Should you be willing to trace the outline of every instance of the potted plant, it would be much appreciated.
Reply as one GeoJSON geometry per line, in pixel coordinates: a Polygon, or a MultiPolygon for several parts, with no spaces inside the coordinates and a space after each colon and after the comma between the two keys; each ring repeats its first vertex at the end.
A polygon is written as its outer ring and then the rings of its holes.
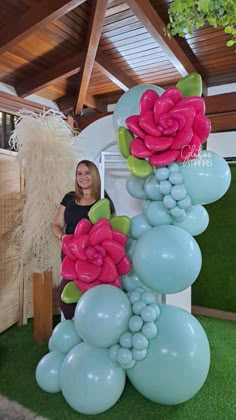
{"type": "Polygon", "coordinates": [[[171,4],[168,10],[169,18],[169,22],[167,26],[167,32],[168,36],[173,36],[178,35],[183,37],[187,34],[192,35],[194,29],[198,29],[202,27],[207,23],[214,28],[218,27],[222,27],[225,33],[229,34],[233,37],[225,44],[229,47],[236,45],[236,1],[234,0],[174,0],[171,4]]]}

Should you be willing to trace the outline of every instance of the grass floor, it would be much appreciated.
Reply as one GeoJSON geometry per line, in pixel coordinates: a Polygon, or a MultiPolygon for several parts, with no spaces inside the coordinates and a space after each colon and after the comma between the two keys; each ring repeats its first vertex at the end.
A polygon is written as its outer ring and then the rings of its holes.
{"type": "Polygon", "coordinates": [[[187,402],[178,406],[162,406],[154,403],[144,398],[127,382],[126,387],[120,399],[114,407],[104,413],[94,416],[86,416],[74,411],[66,402],[61,393],[55,394],[46,393],[39,388],[35,380],[35,369],[42,356],[48,352],[47,345],[37,345],[33,340],[33,325],[31,321],[27,325],[22,327],[14,326],[1,334],[0,343],[0,393],[16,401],[35,412],[52,420],[65,420],[100,419],[113,420],[117,419],[130,420],[152,419],[165,420],[216,420],[236,420],[236,322],[217,320],[204,317],[197,317],[207,334],[211,348],[211,368],[207,379],[204,385],[197,395],[187,402]]]}

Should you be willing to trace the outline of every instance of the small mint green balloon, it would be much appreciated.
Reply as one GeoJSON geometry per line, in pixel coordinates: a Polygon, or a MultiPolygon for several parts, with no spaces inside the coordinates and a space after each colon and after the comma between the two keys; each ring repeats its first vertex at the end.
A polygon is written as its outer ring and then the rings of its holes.
{"type": "Polygon", "coordinates": [[[147,304],[151,304],[155,303],[156,299],[155,295],[151,292],[144,292],[141,297],[141,300],[147,304]]]}
{"type": "Polygon", "coordinates": [[[45,391],[51,393],[56,393],[61,391],[60,378],[60,371],[66,355],[58,351],[53,351],[46,354],[39,362],[36,368],[35,377],[36,377],[36,381],[40,388],[45,391]]]}
{"type": "Polygon", "coordinates": [[[170,210],[171,209],[175,207],[176,207],[176,200],[174,200],[174,198],[169,194],[167,195],[165,195],[163,199],[163,203],[166,209],[170,210]]]}
{"type": "Polygon", "coordinates": [[[189,209],[191,206],[192,205],[190,197],[187,195],[183,200],[179,200],[178,203],[178,207],[185,210],[189,209]]]}
{"type": "Polygon", "coordinates": [[[168,165],[169,173],[170,174],[175,173],[180,171],[179,166],[176,162],[174,162],[168,165]]]}
{"type": "Polygon", "coordinates": [[[151,174],[145,181],[144,186],[144,190],[147,198],[153,200],[162,200],[163,196],[163,195],[160,189],[160,185],[154,174],[151,174]]]}
{"type": "Polygon", "coordinates": [[[108,351],[109,356],[110,358],[113,362],[117,362],[117,358],[118,350],[120,349],[120,345],[116,344],[116,345],[111,346],[108,351]]]}
{"type": "Polygon", "coordinates": [[[138,332],[133,335],[132,340],[133,347],[137,350],[143,350],[147,348],[149,343],[148,342],[147,338],[140,332],[138,332]]]}
{"type": "Polygon", "coordinates": [[[151,229],[151,225],[148,222],[144,214],[142,213],[133,217],[131,220],[130,236],[134,239],[138,239],[141,235],[151,229]]]}
{"type": "Polygon", "coordinates": [[[156,313],[154,309],[152,307],[148,306],[146,306],[146,307],[142,309],[140,315],[143,320],[143,321],[147,322],[151,322],[155,321],[156,317],[156,313]]]}
{"type": "Polygon", "coordinates": [[[145,199],[147,198],[144,190],[144,184],[146,179],[144,178],[138,178],[135,176],[131,175],[129,176],[128,177],[126,183],[126,188],[129,194],[133,197],[137,199],[145,199]]]}
{"type": "Polygon", "coordinates": [[[176,185],[172,187],[171,192],[171,194],[174,200],[182,200],[186,197],[187,193],[186,189],[184,185],[185,184],[179,184],[181,185],[176,185]]]}
{"type": "Polygon", "coordinates": [[[131,332],[136,332],[140,331],[143,325],[143,319],[141,317],[137,315],[133,315],[130,319],[128,325],[131,332]]]}
{"type": "Polygon", "coordinates": [[[182,209],[177,206],[176,207],[170,210],[170,213],[173,217],[174,218],[179,221],[185,220],[183,219],[186,217],[186,213],[184,209],[182,209]]]}
{"type": "MultiPolygon", "coordinates": [[[[171,224],[172,220],[171,216],[170,215],[166,210],[163,204],[163,202],[159,201],[153,201],[145,212],[145,216],[148,222],[151,226],[155,226],[166,225],[171,224]]],[[[150,230],[144,233],[144,235],[151,231],[151,228],[150,230]]],[[[139,238],[139,240],[141,239],[143,235],[139,238]]]]}
{"type": "Polygon", "coordinates": [[[156,179],[159,181],[163,181],[168,179],[169,177],[169,169],[166,167],[163,167],[156,169],[155,172],[156,179]]]}
{"type": "Polygon", "coordinates": [[[132,333],[128,331],[124,333],[120,336],[120,345],[123,347],[127,348],[131,348],[132,346],[132,333]]]}
{"type": "Polygon", "coordinates": [[[164,195],[170,194],[172,189],[172,184],[168,181],[170,180],[165,180],[160,182],[160,192],[164,195]]]}
{"type": "Polygon", "coordinates": [[[149,339],[154,339],[157,334],[157,328],[154,322],[148,322],[143,325],[142,332],[148,340],[149,339]]]}
{"type": "Polygon", "coordinates": [[[129,299],[132,304],[139,300],[140,300],[141,296],[141,293],[135,289],[134,291],[133,289],[133,291],[129,293],[129,299]]]}
{"type": "Polygon", "coordinates": [[[136,361],[140,361],[144,359],[146,357],[147,353],[147,349],[142,350],[132,349],[133,360],[134,359],[136,361]]]}
{"type": "Polygon", "coordinates": [[[169,182],[170,180],[171,184],[175,185],[182,184],[183,182],[183,175],[179,172],[172,172],[174,173],[170,173],[169,178],[169,182]]]}
{"type": "Polygon", "coordinates": [[[122,348],[122,347],[118,349],[117,356],[117,360],[121,365],[125,366],[129,365],[132,361],[132,354],[131,350],[130,350],[126,348],[122,348]]]}
{"type": "Polygon", "coordinates": [[[140,300],[141,301],[137,301],[133,304],[132,309],[133,313],[137,315],[139,315],[140,314],[142,309],[145,307],[146,307],[146,303],[145,302],[140,300]]]}

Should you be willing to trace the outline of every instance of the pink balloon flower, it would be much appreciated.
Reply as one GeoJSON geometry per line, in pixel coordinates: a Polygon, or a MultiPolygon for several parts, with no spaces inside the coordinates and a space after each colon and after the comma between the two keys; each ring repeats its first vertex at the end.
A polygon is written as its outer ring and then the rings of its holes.
{"type": "Polygon", "coordinates": [[[88,219],[82,219],[77,225],[74,234],[64,236],[62,242],[62,250],[65,255],[61,267],[61,274],[64,279],[69,280],[73,280],[79,289],[83,292],[94,286],[104,284],[109,284],[120,288],[120,276],[129,272],[131,268],[131,264],[126,254],[125,247],[127,240],[126,235],[119,231],[113,230],[109,220],[105,219],[101,219],[93,225],[88,219]]]}
{"type": "Polygon", "coordinates": [[[147,90],[142,96],[140,100],[140,115],[135,115],[131,116],[126,119],[126,124],[130,131],[136,136],[132,141],[130,145],[130,151],[132,155],[140,159],[147,159],[152,166],[156,167],[168,165],[172,162],[182,162],[197,157],[201,146],[207,139],[211,130],[211,124],[209,119],[205,115],[205,102],[201,97],[195,96],[184,98],[180,90],[176,87],[170,87],[160,96],[154,90],[147,90]]]}

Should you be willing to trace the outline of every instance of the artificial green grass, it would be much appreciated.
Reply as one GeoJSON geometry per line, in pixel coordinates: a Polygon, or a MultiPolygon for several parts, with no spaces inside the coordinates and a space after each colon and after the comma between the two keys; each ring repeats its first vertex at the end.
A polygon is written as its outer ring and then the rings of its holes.
{"type": "Polygon", "coordinates": [[[232,312],[236,312],[236,257],[235,253],[236,247],[236,219],[235,214],[236,192],[236,166],[231,165],[232,181],[229,189],[225,195],[219,200],[205,207],[209,214],[209,225],[205,232],[195,238],[200,247],[203,259],[201,272],[192,287],[192,304],[210,308],[232,312]]]}
{"type": "Polygon", "coordinates": [[[236,400],[235,396],[236,382],[236,323],[229,321],[218,320],[202,317],[197,317],[207,334],[211,349],[211,365],[208,377],[203,387],[192,399],[185,403],[177,406],[161,406],[146,399],[134,389],[132,385],[127,381],[126,387],[118,403],[109,410],[96,416],[83,415],[73,410],[66,402],[61,393],[53,394],[46,393],[39,388],[35,380],[35,369],[42,356],[48,352],[47,345],[37,345],[33,340],[33,326],[31,321],[24,327],[13,326],[2,334],[0,340],[0,393],[18,402],[37,413],[52,420],[65,420],[100,419],[113,420],[117,419],[132,420],[152,419],[165,420],[171,419],[176,420],[216,420],[232,420],[236,418],[236,400]]]}

